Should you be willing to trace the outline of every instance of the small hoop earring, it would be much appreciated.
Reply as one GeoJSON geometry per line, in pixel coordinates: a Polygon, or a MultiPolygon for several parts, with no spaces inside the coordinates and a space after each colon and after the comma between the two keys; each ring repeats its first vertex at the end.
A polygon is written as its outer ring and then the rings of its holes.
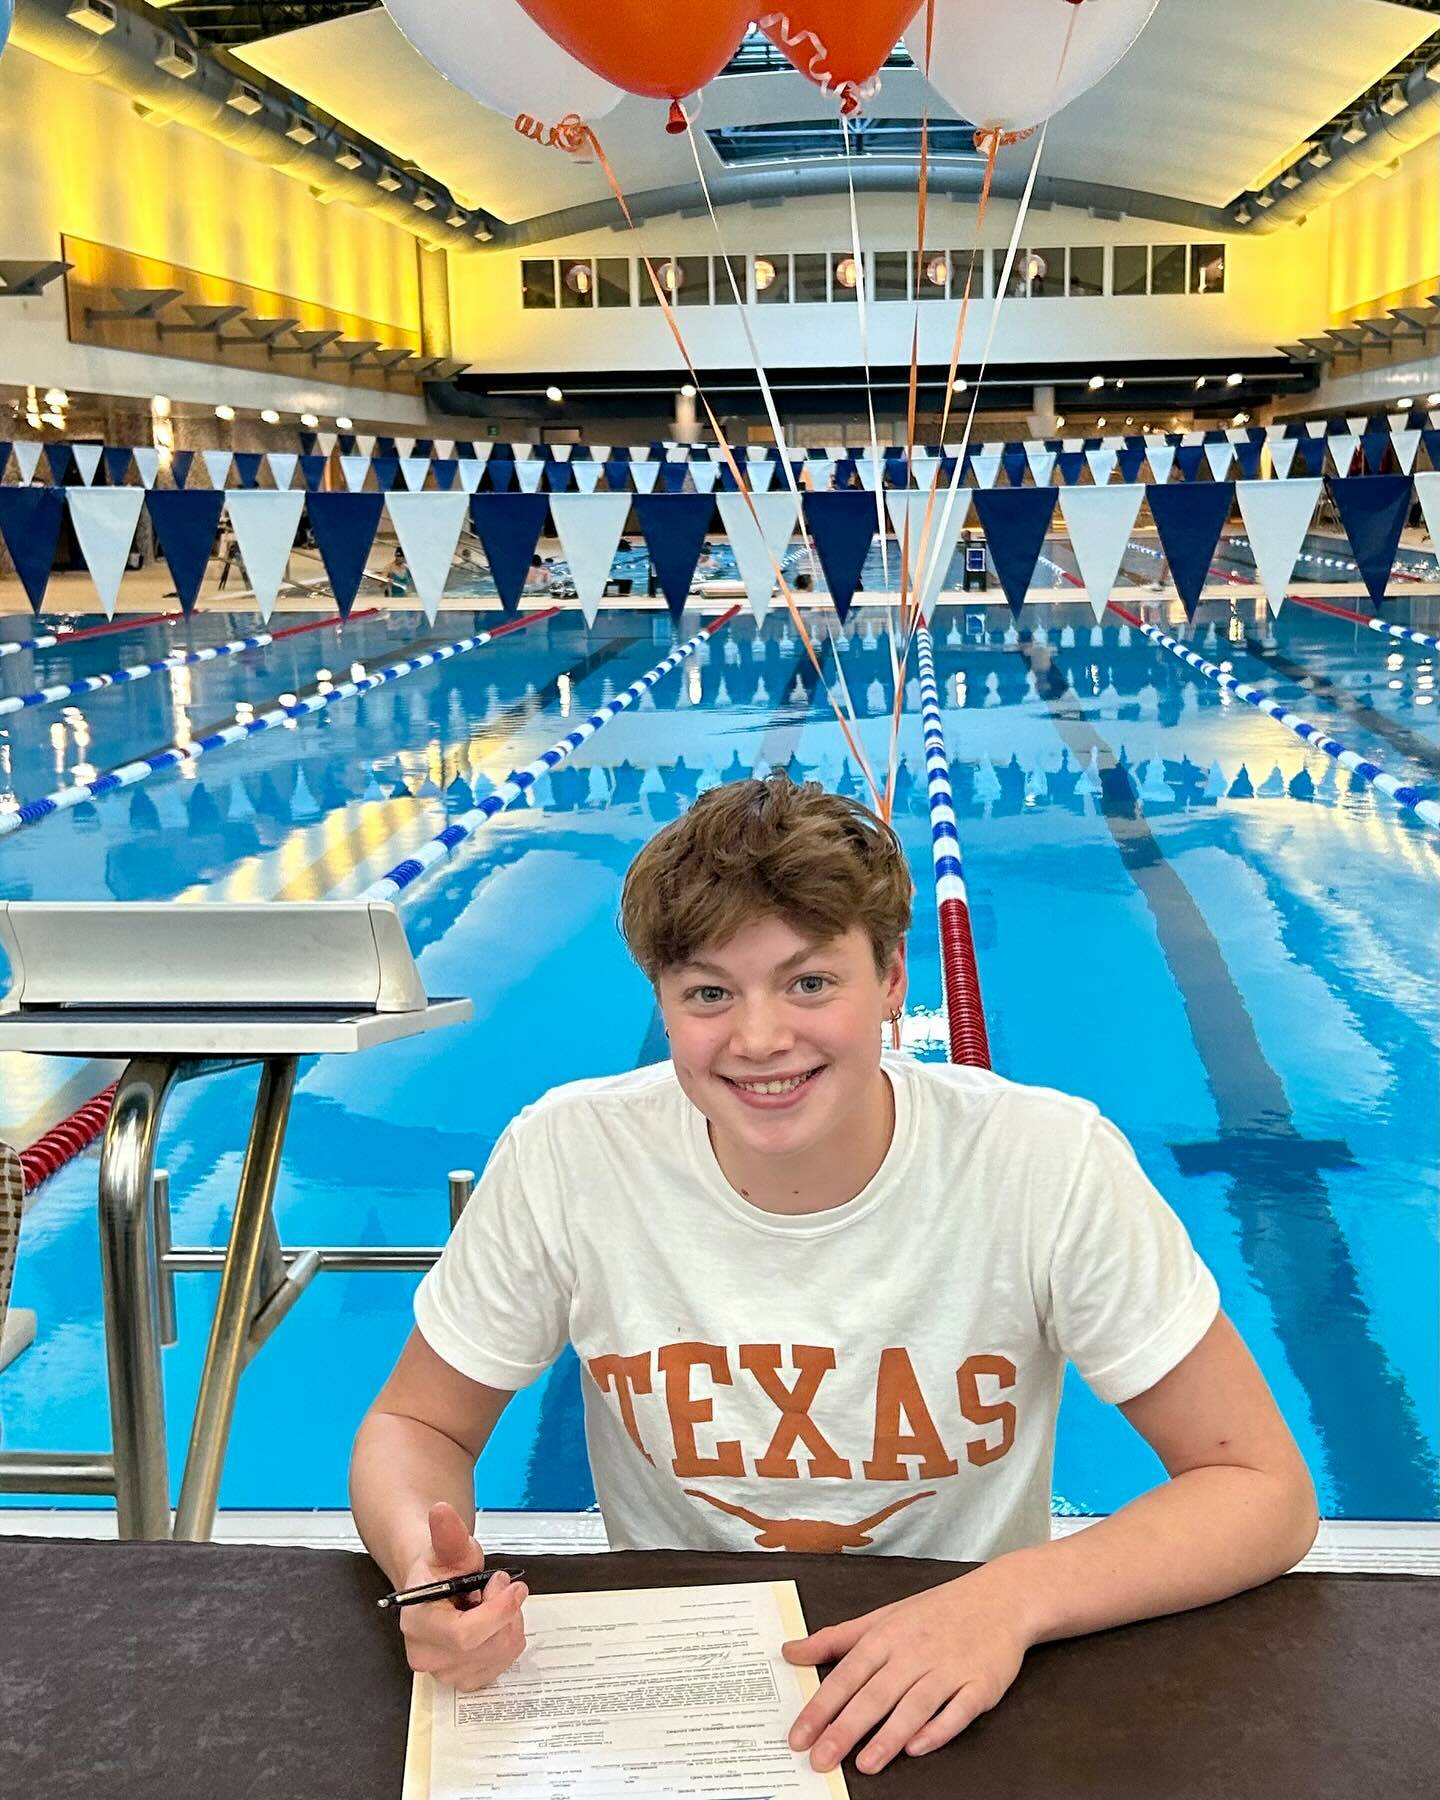
{"type": "Polygon", "coordinates": [[[888,1015],[888,1022],[893,1026],[901,1023],[904,1016],[904,1011],[903,1007],[899,1007],[888,1015]]]}

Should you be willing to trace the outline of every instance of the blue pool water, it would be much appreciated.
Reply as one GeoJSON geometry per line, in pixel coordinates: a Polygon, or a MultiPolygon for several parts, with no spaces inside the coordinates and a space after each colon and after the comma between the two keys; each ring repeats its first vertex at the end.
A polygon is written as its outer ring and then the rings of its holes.
{"type": "MultiPolygon", "coordinates": [[[[978,600],[936,615],[937,658],[994,1064],[1003,1074],[1084,1094],[1117,1121],[1197,1242],[1309,1460],[1328,1516],[1440,1517],[1437,1256],[1437,837],[1181,663],[1108,624],[1095,644],[1085,606],[1029,607],[1020,641],[1006,642],[1007,609],[978,600]]],[[[633,852],[706,781],[782,765],[835,784],[849,780],[841,734],[785,617],[740,620],[540,787],[408,892],[400,907],[430,993],[471,995],[475,1021],[430,1039],[302,1066],[277,1204],[286,1243],[438,1243],[446,1227],[446,1171],[479,1166],[512,1113],[556,1082],[624,1069],[662,1055],[655,1004],[615,930],[620,883],[633,852]]],[[[592,631],[570,610],[555,620],[0,841],[0,898],[182,900],[349,897],[660,659],[676,639],[665,614],[604,612],[592,631]]],[[[244,1377],[221,1498],[228,1507],[343,1507],[351,1435],[408,1331],[415,1275],[323,1275],[244,1377]]],[[[446,612],[435,632],[399,613],[0,721],[0,791],[33,799],[88,767],[98,772],[316,680],[395,660],[411,642],[456,639],[493,616],[446,612]]],[[[1440,787],[1434,656],[1291,605],[1266,639],[1248,601],[1201,611],[1195,644],[1429,794],[1440,787]]],[[[14,1303],[38,1310],[39,1340],[0,1380],[6,1448],[93,1449],[107,1440],[91,1152],[46,1185],[27,1217],[14,1303]]],[[[577,1368],[571,1356],[514,1401],[480,1463],[482,1505],[560,1509],[590,1506],[577,1368]]],[[[242,1071],[177,1090],[162,1137],[179,1243],[222,1243],[255,1076],[242,1071]]],[[[1149,1449],[1070,1375],[1054,1478],[1059,1509],[1108,1512],[1163,1475],[1149,1449]]],[[[897,819],[918,883],[906,1043],[919,1056],[946,1054],[915,692],[906,705],[897,819]]],[[[150,628],[0,661],[0,690],[11,693],[253,629],[250,617],[201,614],[187,629],[150,628]]],[[[869,755],[884,766],[892,672],[883,612],[853,618],[842,662],[869,755]]],[[[214,1294],[212,1277],[178,1278],[180,1341],[164,1360],[176,1481],[214,1294]]],[[[3,619],[0,637],[28,636],[29,621],[3,619]]]]}

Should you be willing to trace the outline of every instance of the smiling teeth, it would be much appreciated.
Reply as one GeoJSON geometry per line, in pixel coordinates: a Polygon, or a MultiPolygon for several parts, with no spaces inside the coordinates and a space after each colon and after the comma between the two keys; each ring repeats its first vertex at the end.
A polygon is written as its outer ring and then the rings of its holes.
{"type": "Polygon", "coordinates": [[[808,1074],[784,1081],[756,1082],[736,1082],[735,1085],[749,1092],[765,1095],[779,1095],[793,1091],[810,1078],[808,1074]]]}

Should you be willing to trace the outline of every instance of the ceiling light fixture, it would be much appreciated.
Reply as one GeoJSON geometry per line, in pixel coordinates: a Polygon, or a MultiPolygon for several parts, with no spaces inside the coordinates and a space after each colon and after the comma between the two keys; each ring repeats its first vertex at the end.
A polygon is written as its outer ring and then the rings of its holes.
{"type": "Polygon", "coordinates": [[[697,392],[696,386],[693,383],[687,382],[681,385],[679,392],[683,398],[690,399],[695,399],[697,392]]]}
{"type": "Polygon", "coordinates": [[[343,416],[338,416],[335,421],[337,428],[342,431],[348,432],[353,429],[353,422],[349,417],[343,416]]]}
{"type": "Polygon", "coordinates": [[[308,429],[313,429],[317,428],[319,424],[319,418],[311,412],[307,412],[300,415],[300,421],[301,425],[308,429]]]}
{"type": "Polygon", "coordinates": [[[267,408],[260,413],[261,420],[268,424],[273,425],[280,423],[280,414],[275,409],[267,408]]]}
{"type": "Polygon", "coordinates": [[[232,422],[235,417],[235,410],[233,406],[223,403],[216,406],[214,410],[216,418],[224,422],[232,422]]]}
{"type": "Polygon", "coordinates": [[[1091,377],[1088,383],[1088,387],[1090,391],[1098,391],[1104,388],[1105,383],[1105,379],[1102,375],[1096,374],[1091,377]]]}
{"type": "Polygon", "coordinates": [[[1226,385],[1231,388],[1234,388],[1242,385],[1244,378],[1243,373],[1239,372],[1235,372],[1228,375],[1226,385]]]}
{"type": "Polygon", "coordinates": [[[551,402],[557,404],[563,402],[564,396],[563,391],[557,386],[552,384],[546,388],[545,393],[547,399],[551,402]]]}

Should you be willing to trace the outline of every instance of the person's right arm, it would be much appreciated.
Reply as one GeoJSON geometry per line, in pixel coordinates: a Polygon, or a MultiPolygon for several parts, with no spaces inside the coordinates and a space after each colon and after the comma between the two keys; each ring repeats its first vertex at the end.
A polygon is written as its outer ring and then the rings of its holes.
{"type": "MultiPolygon", "coordinates": [[[[474,1535],[474,1466],[512,1393],[468,1379],[435,1353],[419,1332],[413,1329],[398,1363],[362,1421],[352,1453],[350,1479],[351,1508],[364,1543],[397,1590],[483,1568],[484,1554],[474,1535]]],[[[434,1602],[398,1609],[411,1667],[465,1691],[482,1687],[513,1662],[525,1645],[521,1609],[528,1590],[502,1572],[489,1581],[482,1596],[451,1602],[434,1602]]]]}

